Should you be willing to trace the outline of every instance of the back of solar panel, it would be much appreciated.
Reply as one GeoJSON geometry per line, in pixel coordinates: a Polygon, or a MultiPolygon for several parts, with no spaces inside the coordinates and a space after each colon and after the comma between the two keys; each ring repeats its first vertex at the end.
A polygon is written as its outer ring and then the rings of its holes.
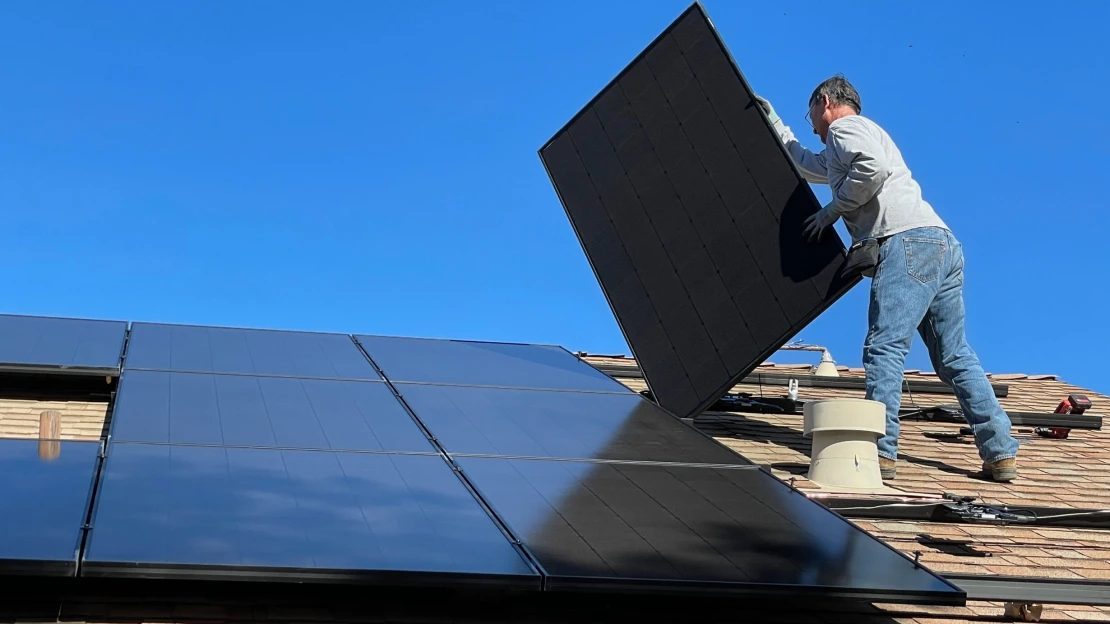
{"type": "Polygon", "coordinates": [[[655,400],[674,415],[688,418],[706,409],[859,281],[841,274],[846,248],[831,227],[818,243],[809,243],[802,234],[804,220],[821,206],[791,160],[703,8],[694,3],[538,152],[655,400]]]}

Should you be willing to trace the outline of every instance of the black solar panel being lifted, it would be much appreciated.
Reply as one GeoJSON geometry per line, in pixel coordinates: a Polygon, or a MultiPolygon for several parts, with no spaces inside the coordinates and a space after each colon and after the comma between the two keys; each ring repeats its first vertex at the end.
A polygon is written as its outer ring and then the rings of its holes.
{"type": "Polygon", "coordinates": [[[82,373],[100,375],[117,375],[126,335],[127,322],[115,321],[23,316],[17,315],[0,315],[0,370],[82,373]]]}
{"type": "Polygon", "coordinates": [[[540,156],[607,299],[657,401],[674,414],[687,417],[705,409],[857,282],[840,277],[845,248],[837,235],[830,233],[817,245],[802,238],[802,221],[820,207],[808,185],[798,174],[700,5],[694,5],[669,27],[609,85],[540,150],[540,156]]]}

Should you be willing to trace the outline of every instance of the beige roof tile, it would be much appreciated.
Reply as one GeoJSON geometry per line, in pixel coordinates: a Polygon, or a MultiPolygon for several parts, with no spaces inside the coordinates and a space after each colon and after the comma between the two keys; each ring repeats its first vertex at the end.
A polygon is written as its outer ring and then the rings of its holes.
{"type": "Polygon", "coordinates": [[[0,438],[38,439],[40,416],[44,411],[60,411],[61,440],[80,440],[97,441],[104,435],[107,413],[107,403],[71,401],[44,401],[5,399],[0,399],[0,438]]]}

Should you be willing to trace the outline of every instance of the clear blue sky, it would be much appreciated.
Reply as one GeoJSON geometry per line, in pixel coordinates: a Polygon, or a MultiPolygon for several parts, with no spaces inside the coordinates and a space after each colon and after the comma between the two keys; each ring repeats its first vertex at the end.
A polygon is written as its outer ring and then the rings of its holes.
{"type": "MultiPolygon", "coordinates": [[[[0,207],[0,259],[7,268],[0,312],[552,343],[597,353],[626,353],[627,348],[538,159],[536,150],[688,5],[685,0],[646,2],[238,2],[0,3],[0,207]]],[[[706,7],[748,79],[802,135],[807,96],[819,80],[841,71],[861,90],[865,112],[893,134],[927,195],[966,246],[969,338],[989,371],[1052,373],[1094,389],[1110,392],[1110,294],[1105,236],[1110,219],[1101,177],[1110,165],[1110,60],[1105,41],[1110,2],[967,2],[933,9],[928,3],[844,4],[707,1],[706,7]]],[[[801,338],[828,346],[839,363],[858,366],[866,323],[866,292],[862,285],[804,331],[801,338]]],[[[907,366],[929,368],[923,346],[917,342],[907,366]]]]}

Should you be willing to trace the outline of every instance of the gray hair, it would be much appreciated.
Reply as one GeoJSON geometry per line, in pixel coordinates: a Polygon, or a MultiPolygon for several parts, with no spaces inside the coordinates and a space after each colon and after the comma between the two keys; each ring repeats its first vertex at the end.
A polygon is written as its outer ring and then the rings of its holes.
{"type": "Polygon", "coordinates": [[[811,96],[809,103],[811,107],[822,100],[822,96],[828,96],[830,105],[846,105],[852,107],[858,115],[862,110],[860,97],[857,91],[849,81],[841,74],[837,74],[818,85],[811,96]]]}

